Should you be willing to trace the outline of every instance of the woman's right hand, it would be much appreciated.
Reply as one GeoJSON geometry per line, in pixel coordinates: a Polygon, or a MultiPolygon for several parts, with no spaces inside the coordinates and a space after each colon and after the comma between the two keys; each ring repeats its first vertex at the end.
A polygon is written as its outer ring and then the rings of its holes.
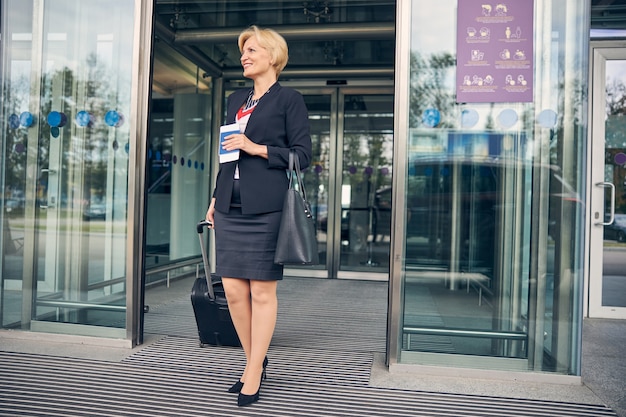
{"type": "Polygon", "coordinates": [[[210,228],[214,228],[214,222],[215,202],[215,198],[212,198],[211,202],[206,214],[205,219],[206,220],[211,224],[210,228]]]}

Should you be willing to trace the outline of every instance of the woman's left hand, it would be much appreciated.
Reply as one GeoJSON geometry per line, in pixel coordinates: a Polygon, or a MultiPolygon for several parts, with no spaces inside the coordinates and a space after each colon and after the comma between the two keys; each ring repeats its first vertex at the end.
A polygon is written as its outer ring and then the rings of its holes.
{"type": "Polygon", "coordinates": [[[210,224],[209,228],[214,228],[214,223],[215,203],[216,199],[212,197],[210,205],[205,216],[205,220],[209,222],[210,224]]]}
{"type": "Polygon", "coordinates": [[[263,157],[267,159],[267,146],[258,144],[250,140],[244,133],[238,133],[227,136],[223,142],[222,146],[224,150],[229,151],[238,149],[250,155],[254,155],[263,157]]]}

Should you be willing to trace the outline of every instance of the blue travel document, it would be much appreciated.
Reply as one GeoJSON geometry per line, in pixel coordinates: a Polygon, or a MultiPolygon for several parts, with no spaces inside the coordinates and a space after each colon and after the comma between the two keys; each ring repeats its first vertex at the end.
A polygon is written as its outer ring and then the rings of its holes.
{"type": "Polygon", "coordinates": [[[220,163],[235,161],[239,159],[239,149],[229,151],[223,150],[222,144],[225,138],[231,134],[240,133],[239,126],[237,123],[232,123],[234,124],[224,125],[220,127],[219,155],[219,159],[220,163]]]}

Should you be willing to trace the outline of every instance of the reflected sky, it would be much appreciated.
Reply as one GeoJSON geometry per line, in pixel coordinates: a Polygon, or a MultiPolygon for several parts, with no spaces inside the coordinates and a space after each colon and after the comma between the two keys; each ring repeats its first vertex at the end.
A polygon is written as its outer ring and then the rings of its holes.
{"type": "Polygon", "coordinates": [[[607,80],[618,80],[622,82],[620,83],[626,84],[626,60],[608,60],[606,63],[606,74],[607,80]]]}
{"type": "Polygon", "coordinates": [[[591,39],[598,38],[626,38],[626,30],[614,29],[591,29],[590,34],[591,39]]]}
{"type": "Polygon", "coordinates": [[[411,50],[418,52],[423,55],[427,55],[435,53],[448,52],[454,54],[456,51],[456,28],[454,27],[456,19],[457,0],[439,0],[435,2],[421,3],[415,3],[412,8],[411,37],[411,50]],[[428,13],[424,13],[422,6],[427,3],[428,13]]]}

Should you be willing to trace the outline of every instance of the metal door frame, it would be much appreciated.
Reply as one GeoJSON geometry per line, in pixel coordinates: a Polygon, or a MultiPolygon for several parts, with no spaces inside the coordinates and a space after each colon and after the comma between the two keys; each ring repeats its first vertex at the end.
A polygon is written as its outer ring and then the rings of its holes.
{"type": "Polygon", "coordinates": [[[620,59],[626,60],[626,41],[592,41],[590,45],[589,112],[589,125],[588,152],[590,162],[587,168],[587,193],[588,197],[587,212],[587,236],[585,240],[588,267],[585,278],[585,294],[586,302],[584,306],[586,317],[620,319],[626,319],[626,308],[618,307],[602,306],[602,285],[604,248],[603,239],[604,204],[605,192],[610,192],[604,178],[605,154],[605,138],[606,68],[605,64],[607,60],[620,59]]]}
{"type": "Polygon", "coordinates": [[[343,135],[344,125],[342,116],[344,112],[343,104],[345,95],[359,94],[364,95],[393,95],[394,91],[391,82],[387,88],[378,81],[375,85],[365,81],[361,83],[356,82],[349,85],[335,86],[317,86],[294,82],[295,83],[281,82],[281,85],[289,86],[297,90],[304,95],[327,95],[331,96],[330,111],[330,167],[333,171],[329,178],[329,198],[333,199],[331,208],[329,203],[328,220],[327,261],[325,269],[317,270],[308,268],[300,269],[285,269],[285,275],[324,278],[352,279],[367,280],[388,280],[389,273],[341,271],[340,266],[341,236],[341,195],[343,152],[343,135]]]}
{"type": "MultiPolygon", "coordinates": [[[[336,213],[341,213],[341,190],[343,167],[343,146],[338,145],[343,145],[344,123],[344,119],[343,114],[345,113],[344,106],[346,95],[394,95],[394,90],[392,84],[388,87],[367,87],[349,86],[338,88],[337,133],[337,155],[335,169],[336,193],[334,194],[336,202],[336,213]]],[[[336,251],[333,255],[334,262],[333,267],[334,276],[341,279],[374,280],[383,281],[389,281],[389,273],[378,272],[344,271],[340,271],[341,229],[340,219],[334,226],[334,235],[336,246],[336,251]]],[[[390,258],[391,256],[391,244],[390,246],[390,258]]]]}

